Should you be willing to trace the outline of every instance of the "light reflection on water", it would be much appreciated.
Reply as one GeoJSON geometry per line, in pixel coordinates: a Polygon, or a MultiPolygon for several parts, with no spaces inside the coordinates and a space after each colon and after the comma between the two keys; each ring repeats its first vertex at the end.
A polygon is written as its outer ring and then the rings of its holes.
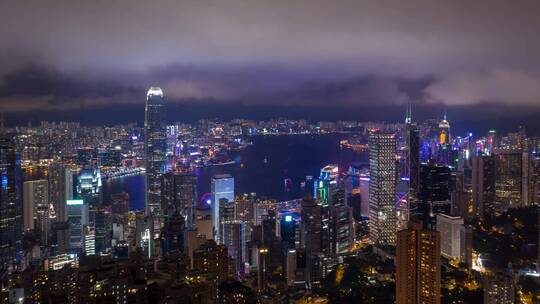
{"type": "MultiPolygon", "coordinates": [[[[210,191],[210,180],[213,175],[218,174],[229,173],[235,177],[235,183],[236,193],[247,193],[254,192],[261,196],[283,200],[301,197],[304,193],[300,186],[307,175],[317,177],[321,168],[330,163],[338,163],[342,169],[346,169],[351,161],[367,161],[367,153],[359,154],[349,150],[345,151],[340,149],[339,142],[346,135],[295,135],[293,136],[283,136],[257,137],[253,139],[253,145],[231,156],[235,164],[208,167],[196,169],[199,197],[203,200],[207,199],[210,191]],[[285,179],[290,179],[290,190],[285,189],[285,179]]],[[[110,195],[125,191],[130,195],[130,209],[144,210],[146,180],[143,175],[134,175],[108,181],[103,185],[104,201],[110,201],[110,195]]]]}

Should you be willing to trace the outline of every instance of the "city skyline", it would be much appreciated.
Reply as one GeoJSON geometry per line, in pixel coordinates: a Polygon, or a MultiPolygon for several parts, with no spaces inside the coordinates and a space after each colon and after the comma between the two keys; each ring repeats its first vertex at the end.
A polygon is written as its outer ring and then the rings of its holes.
{"type": "Polygon", "coordinates": [[[339,112],[353,113],[363,119],[374,115],[379,120],[397,121],[402,116],[383,110],[385,106],[399,108],[409,102],[413,102],[418,117],[439,116],[446,110],[452,119],[464,117],[471,124],[500,120],[515,127],[522,124],[538,127],[534,117],[539,114],[539,65],[535,55],[540,47],[534,38],[539,21],[533,14],[539,4],[534,1],[522,1],[518,6],[502,1],[452,2],[438,1],[427,3],[419,1],[381,3],[372,1],[300,2],[288,6],[272,3],[242,5],[235,1],[214,4],[161,2],[151,6],[142,1],[108,4],[97,2],[81,4],[81,9],[72,1],[56,1],[48,4],[27,4],[19,2],[4,2],[0,11],[3,28],[0,39],[9,42],[0,56],[0,110],[6,114],[8,124],[23,124],[34,117],[38,120],[79,120],[97,124],[114,123],[115,115],[85,117],[88,113],[111,112],[122,113],[131,121],[142,121],[140,96],[151,86],[160,86],[167,92],[171,113],[181,119],[204,118],[204,113],[229,119],[232,112],[239,112],[241,117],[263,115],[271,109],[275,116],[300,116],[293,108],[298,107],[319,121],[326,115],[339,120],[339,112]],[[34,26],[17,23],[20,18],[32,19],[34,26]],[[70,18],[55,18],[61,12],[70,18]],[[165,15],[157,20],[149,16],[165,15]],[[134,47],[144,40],[144,47],[134,47]],[[185,115],[184,105],[191,108],[185,115]]]}
{"type": "Polygon", "coordinates": [[[0,48],[0,303],[19,304],[150,304],[344,304],[351,303],[444,304],[540,304],[540,64],[539,1],[491,1],[301,0],[293,2],[257,1],[100,1],[57,0],[36,2],[8,1],[0,2],[0,41],[8,42],[0,48]]]}

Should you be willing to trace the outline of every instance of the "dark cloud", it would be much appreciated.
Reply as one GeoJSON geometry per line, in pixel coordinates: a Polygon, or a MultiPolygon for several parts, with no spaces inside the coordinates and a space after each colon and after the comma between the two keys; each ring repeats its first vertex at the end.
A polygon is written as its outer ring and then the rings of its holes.
{"type": "Polygon", "coordinates": [[[303,0],[285,3],[278,1],[148,1],[144,0],[94,1],[63,0],[45,1],[0,1],[0,100],[0,109],[7,111],[27,111],[33,108],[42,108],[67,110],[117,104],[138,105],[144,101],[144,90],[151,85],[162,86],[170,102],[184,103],[199,100],[214,103],[270,104],[351,107],[364,107],[374,104],[402,104],[406,102],[444,104],[448,106],[469,105],[487,102],[538,106],[540,98],[540,44],[538,36],[540,1],[515,2],[498,0],[466,1],[389,1],[385,0],[341,1],[303,0]]]}
{"type": "Polygon", "coordinates": [[[323,107],[346,107],[362,105],[419,103],[424,100],[424,89],[432,83],[431,78],[411,79],[372,75],[337,80],[330,77],[311,77],[309,81],[302,75],[290,70],[271,68],[239,69],[221,69],[217,70],[185,67],[170,68],[166,70],[153,71],[150,75],[140,74],[131,74],[128,81],[121,75],[98,78],[64,73],[56,70],[38,67],[31,67],[8,73],[0,83],[0,110],[9,111],[26,111],[33,108],[55,110],[65,110],[101,107],[112,104],[144,104],[145,88],[151,85],[161,85],[169,103],[188,103],[194,100],[217,103],[240,103],[248,105],[258,105],[275,104],[323,107]],[[269,78],[276,81],[268,82],[269,78]],[[153,82],[149,79],[158,79],[153,82]]]}
{"type": "Polygon", "coordinates": [[[27,67],[6,74],[0,82],[0,110],[7,111],[26,111],[35,109],[64,110],[76,108],[103,106],[112,103],[121,103],[136,102],[139,97],[144,95],[144,90],[105,79],[92,79],[77,75],[68,75],[51,68],[37,67],[27,67]]]}

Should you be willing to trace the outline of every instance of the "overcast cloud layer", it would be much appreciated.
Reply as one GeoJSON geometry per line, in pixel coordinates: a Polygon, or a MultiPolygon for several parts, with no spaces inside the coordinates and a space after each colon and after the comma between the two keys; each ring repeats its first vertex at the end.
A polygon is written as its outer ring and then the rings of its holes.
{"type": "Polygon", "coordinates": [[[360,107],[373,104],[442,103],[451,106],[491,102],[532,106],[540,106],[540,38],[540,1],[316,1],[148,1],[144,0],[114,1],[17,1],[2,0],[0,6],[0,110],[18,112],[36,109],[63,110],[119,104],[139,104],[144,102],[144,90],[151,85],[160,85],[171,102],[201,100],[218,103],[269,104],[360,107]]]}

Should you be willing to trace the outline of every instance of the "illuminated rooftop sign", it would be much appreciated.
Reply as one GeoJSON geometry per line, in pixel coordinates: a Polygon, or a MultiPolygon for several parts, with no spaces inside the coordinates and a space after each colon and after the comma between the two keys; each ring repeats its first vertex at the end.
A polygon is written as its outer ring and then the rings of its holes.
{"type": "Polygon", "coordinates": [[[75,200],[67,200],[66,203],[68,205],[83,205],[83,200],[81,199],[77,199],[75,200]]]}

